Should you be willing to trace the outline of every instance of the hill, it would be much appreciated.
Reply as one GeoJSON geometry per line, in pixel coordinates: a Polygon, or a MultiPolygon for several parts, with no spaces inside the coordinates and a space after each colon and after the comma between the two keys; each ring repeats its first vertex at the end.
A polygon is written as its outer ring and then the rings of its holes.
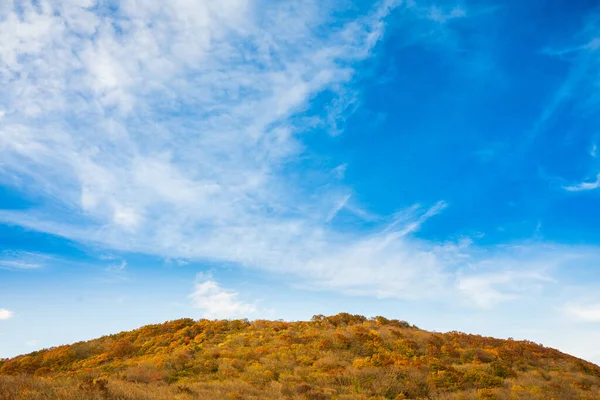
{"type": "Polygon", "coordinates": [[[362,316],[342,313],[334,316],[316,316],[307,322],[224,320],[219,321],[182,319],[74,344],[40,351],[0,362],[0,400],[57,399],[151,400],[156,399],[406,399],[600,399],[600,367],[549,348],[527,341],[503,340],[456,332],[436,333],[421,330],[405,322],[378,317],[369,319],[362,316]]]}

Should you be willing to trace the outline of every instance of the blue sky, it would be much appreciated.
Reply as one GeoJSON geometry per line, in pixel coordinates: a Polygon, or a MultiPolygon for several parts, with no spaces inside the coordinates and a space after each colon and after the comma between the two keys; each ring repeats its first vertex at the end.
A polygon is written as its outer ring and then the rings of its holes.
{"type": "Polygon", "coordinates": [[[346,312],[401,318],[428,330],[453,330],[532,340],[599,363],[597,344],[600,339],[600,140],[598,104],[600,100],[600,10],[594,2],[342,1],[193,0],[159,1],[25,0],[0,4],[0,354],[0,358],[182,317],[308,319],[313,315],[346,312]]]}

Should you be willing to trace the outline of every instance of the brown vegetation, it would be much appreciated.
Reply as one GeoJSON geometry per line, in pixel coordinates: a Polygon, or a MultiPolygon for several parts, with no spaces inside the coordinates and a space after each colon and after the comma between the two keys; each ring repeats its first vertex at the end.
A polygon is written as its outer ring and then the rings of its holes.
{"type": "Polygon", "coordinates": [[[106,400],[179,399],[427,399],[600,399],[600,367],[528,341],[502,340],[455,332],[442,334],[422,331],[405,322],[378,317],[370,319],[357,315],[339,314],[331,317],[316,316],[309,322],[179,320],[93,340],[36,352],[8,360],[0,360],[0,400],[28,399],[101,399],[106,400]]]}

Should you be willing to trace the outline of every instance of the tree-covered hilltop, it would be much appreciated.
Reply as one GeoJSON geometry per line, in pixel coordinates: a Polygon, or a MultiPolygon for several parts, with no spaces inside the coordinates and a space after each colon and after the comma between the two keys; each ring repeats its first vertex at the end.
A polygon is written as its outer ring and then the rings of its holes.
{"type": "Polygon", "coordinates": [[[456,332],[436,333],[421,330],[405,322],[378,317],[371,318],[343,313],[333,316],[316,316],[307,322],[182,319],[88,341],[44,350],[0,362],[0,400],[33,399],[313,399],[600,399],[600,367],[552,349],[527,341],[503,340],[456,332]]]}

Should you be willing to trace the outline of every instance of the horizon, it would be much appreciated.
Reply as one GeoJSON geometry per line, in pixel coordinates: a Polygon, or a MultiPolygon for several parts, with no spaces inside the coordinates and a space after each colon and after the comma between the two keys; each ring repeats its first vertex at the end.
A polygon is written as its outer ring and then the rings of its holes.
{"type": "Polygon", "coordinates": [[[155,1],[109,0],[24,0],[0,5],[0,250],[0,359],[180,318],[308,320],[312,315],[346,313],[403,320],[429,331],[453,331],[536,342],[600,365],[600,275],[600,160],[599,156],[600,8],[595,2],[501,2],[392,0],[364,1],[175,0],[167,5],[155,1]]]}

